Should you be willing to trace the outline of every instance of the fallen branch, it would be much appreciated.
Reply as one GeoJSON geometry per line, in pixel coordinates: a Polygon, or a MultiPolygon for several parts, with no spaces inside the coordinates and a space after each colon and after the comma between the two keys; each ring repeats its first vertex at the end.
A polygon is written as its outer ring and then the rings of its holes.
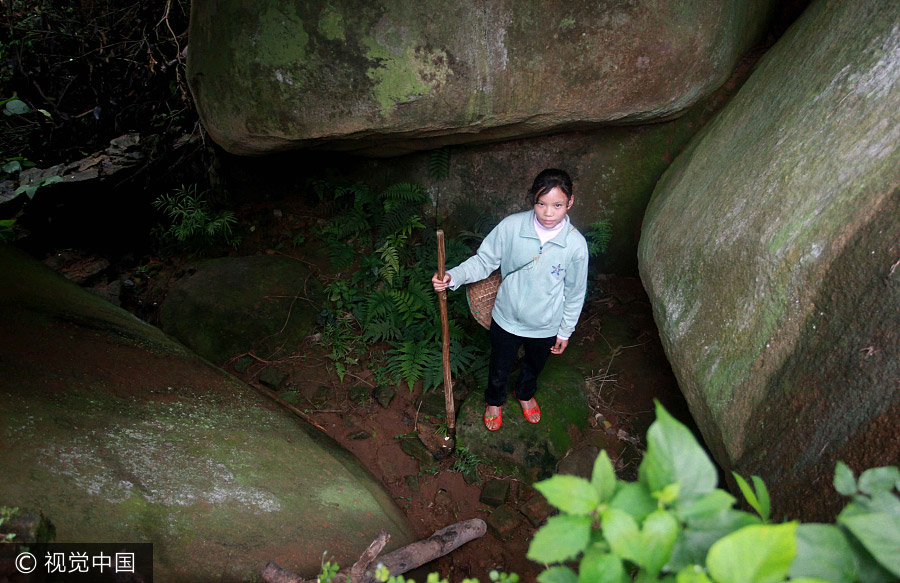
{"type": "MultiPolygon", "coordinates": [[[[374,564],[383,564],[392,575],[402,574],[443,556],[472,540],[482,537],[486,532],[486,522],[477,518],[459,522],[437,531],[429,538],[413,543],[385,555],[376,561],[376,557],[388,542],[390,536],[383,530],[351,569],[341,571],[332,578],[333,583],[375,583],[374,568],[368,568],[374,564]]],[[[315,583],[317,579],[305,579],[296,574],[277,565],[274,561],[270,561],[261,573],[262,579],[268,583],[315,583]]]]}

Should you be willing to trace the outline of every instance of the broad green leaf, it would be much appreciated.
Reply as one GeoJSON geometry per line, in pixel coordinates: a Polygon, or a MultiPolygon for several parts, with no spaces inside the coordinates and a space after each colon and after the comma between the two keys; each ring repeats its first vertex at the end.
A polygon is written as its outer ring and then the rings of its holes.
{"type": "Polygon", "coordinates": [[[616,487],[616,475],[612,464],[605,450],[602,450],[594,462],[591,481],[599,496],[599,502],[602,503],[609,501],[614,495],[616,487]]]}
{"type": "Polygon", "coordinates": [[[715,489],[714,491],[699,498],[693,502],[678,509],[678,516],[684,521],[695,518],[709,518],[723,511],[732,507],[736,500],[732,495],[725,491],[720,489],[715,489]]]}
{"type": "Polygon", "coordinates": [[[15,99],[6,102],[5,109],[5,113],[8,115],[17,115],[26,114],[30,112],[31,110],[27,104],[20,100],[15,99]]]}
{"type": "Polygon", "coordinates": [[[898,583],[898,578],[878,563],[869,551],[863,546],[861,542],[845,529],[842,529],[848,541],[854,556],[854,561],[858,574],[858,581],[865,583],[898,583]]]}
{"type": "Polygon", "coordinates": [[[614,508],[610,508],[603,512],[601,526],[603,533],[613,552],[622,558],[638,563],[642,553],[640,546],[640,530],[638,524],[632,516],[625,511],[614,508]]]}
{"type": "Polygon", "coordinates": [[[785,579],[796,553],[795,534],[797,523],[792,522],[778,525],[756,525],[743,528],[717,541],[710,549],[706,564],[713,579],[720,583],[779,583],[785,579]]]}
{"type": "Polygon", "coordinates": [[[27,185],[23,185],[17,188],[13,193],[17,195],[24,192],[30,199],[34,199],[33,198],[38,188],[38,185],[32,184],[27,185]]]}
{"type": "Polygon", "coordinates": [[[820,579],[805,577],[800,577],[798,578],[792,578],[790,583],[829,583],[829,581],[820,579]]]}
{"type": "Polygon", "coordinates": [[[538,530],[531,542],[526,556],[530,559],[545,564],[561,562],[566,560],[573,559],[586,548],[590,541],[591,517],[564,515],[557,515],[548,519],[547,523],[538,530]]]}
{"type": "Polygon", "coordinates": [[[716,487],[718,476],[714,465],[689,429],[673,417],[657,401],[656,406],[656,420],[651,426],[647,435],[648,448],[639,468],[639,477],[641,482],[647,485],[650,492],[658,492],[671,483],[681,483],[680,496],[682,501],[689,501],[712,491],[716,487]]]}
{"type": "Polygon", "coordinates": [[[693,518],[689,520],[677,541],[667,568],[672,571],[676,571],[693,564],[704,564],[710,548],[718,540],[746,526],[760,524],[760,519],[756,515],[732,509],[727,510],[708,518],[693,518]]]}
{"type": "Polygon", "coordinates": [[[857,483],[852,471],[848,466],[841,461],[838,461],[836,465],[834,480],[834,487],[839,493],[845,496],[851,496],[857,492],[857,483]]]}
{"type": "Polygon", "coordinates": [[[563,566],[556,566],[548,568],[544,571],[536,578],[539,583],[578,583],[578,577],[574,571],[571,568],[563,566]]]}
{"type": "Polygon", "coordinates": [[[642,526],[640,541],[641,555],[639,563],[652,576],[657,576],[669,560],[679,532],[679,524],[672,513],[662,510],[658,510],[647,517],[642,526]]]}
{"type": "Polygon", "coordinates": [[[839,518],[844,517],[864,514],[877,513],[885,513],[900,516],[900,499],[890,492],[876,491],[872,496],[860,495],[855,495],[850,503],[846,505],[839,515],[839,518]]]}
{"type": "Polygon", "coordinates": [[[871,497],[868,503],[868,507],[874,512],[890,514],[900,517],[900,499],[890,492],[880,491],[876,491],[871,497]]]}
{"type": "Polygon", "coordinates": [[[47,110],[43,109],[38,109],[37,111],[44,115],[44,116],[48,118],[52,118],[52,116],[47,110]]]}
{"type": "Polygon", "coordinates": [[[896,576],[900,578],[900,522],[895,515],[884,513],[869,513],[850,516],[839,515],[838,522],[846,527],[858,540],[879,564],[896,576]]]}
{"type": "Polygon", "coordinates": [[[59,183],[63,181],[63,178],[59,176],[51,176],[42,180],[41,185],[42,186],[48,185],[50,184],[59,183]]]}
{"type": "Polygon", "coordinates": [[[621,560],[618,556],[593,549],[589,549],[584,555],[579,565],[579,570],[578,583],[621,583],[631,579],[627,575],[621,560]]]}
{"type": "Polygon", "coordinates": [[[4,172],[8,174],[12,174],[21,170],[22,166],[20,162],[16,160],[13,160],[3,165],[0,169],[4,172]]]}
{"type": "Polygon", "coordinates": [[[871,468],[861,473],[858,483],[858,487],[861,492],[872,495],[878,492],[890,492],[900,478],[900,469],[895,466],[887,466],[883,467],[871,468]]]}
{"type": "Polygon", "coordinates": [[[549,503],[566,513],[583,516],[588,516],[596,509],[599,503],[599,494],[592,484],[583,478],[570,475],[556,475],[533,486],[544,495],[549,503]]]}
{"type": "Polygon", "coordinates": [[[676,578],[677,583],[713,583],[701,566],[697,565],[689,565],[679,571],[676,578]]]}
{"type": "Polygon", "coordinates": [[[657,502],[652,496],[644,484],[637,482],[619,482],[616,493],[610,503],[610,507],[619,509],[624,511],[631,515],[637,521],[643,520],[647,515],[656,510],[658,506],[657,502]]]}
{"type": "Polygon", "coordinates": [[[850,545],[839,527],[831,524],[799,524],[796,533],[796,547],[797,553],[790,569],[791,578],[810,577],[837,583],[857,580],[857,571],[850,545]]]}

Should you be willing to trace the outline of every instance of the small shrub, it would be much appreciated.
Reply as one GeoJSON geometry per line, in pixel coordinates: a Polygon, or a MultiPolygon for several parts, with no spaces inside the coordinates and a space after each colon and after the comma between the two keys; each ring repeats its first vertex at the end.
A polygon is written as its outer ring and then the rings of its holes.
{"type": "Polygon", "coordinates": [[[737,500],[727,492],[717,488],[716,468],[690,431],[657,404],[657,418],[647,434],[648,447],[640,465],[637,483],[618,480],[605,450],[596,458],[591,480],[560,474],[534,485],[562,513],[553,517],[535,534],[526,556],[549,566],[538,578],[540,583],[590,581],[617,583],[659,581],[682,583],[780,583],[784,581],[824,582],[887,582],[900,580],[900,500],[893,490],[900,489],[900,472],[895,466],[866,470],[857,481],[846,465],[838,463],[835,479],[836,489],[852,500],[838,516],[836,524],[769,523],[770,504],[767,489],[757,476],[752,477],[753,489],[742,477],[737,483],[756,515],[732,508],[737,500]]]}
{"type": "Polygon", "coordinates": [[[240,238],[235,235],[232,228],[238,219],[232,211],[214,211],[205,197],[206,192],[199,192],[196,185],[183,186],[173,194],[164,194],[153,202],[154,207],[163,212],[169,222],[168,227],[160,224],[155,230],[164,243],[168,243],[180,250],[192,253],[202,253],[214,245],[223,243],[236,248],[240,243],[240,238]]]}
{"type": "MultiPolygon", "coordinates": [[[[443,381],[440,348],[440,321],[436,298],[429,281],[436,270],[437,256],[434,235],[426,230],[421,217],[422,205],[430,200],[427,193],[420,185],[408,183],[395,184],[378,193],[359,183],[348,187],[330,188],[319,181],[311,185],[325,204],[339,210],[329,223],[316,231],[336,268],[347,269],[348,275],[328,284],[325,292],[336,318],[358,327],[355,341],[361,343],[386,343],[390,345],[383,358],[371,362],[372,369],[395,383],[405,382],[410,389],[421,380],[426,391],[437,386],[443,381]],[[333,191],[333,201],[325,202],[325,193],[333,191]]],[[[449,298],[451,347],[451,368],[454,374],[472,374],[480,381],[487,377],[487,361],[485,348],[470,337],[454,319],[468,320],[468,312],[464,294],[451,294],[449,298]]],[[[452,265],[466,259],[470,251],[468,247],[450,239],[446,243],[448,265],[452,265]]],[[[340,377],[346,372],[346,365],[333,358],[340,377]]]]}

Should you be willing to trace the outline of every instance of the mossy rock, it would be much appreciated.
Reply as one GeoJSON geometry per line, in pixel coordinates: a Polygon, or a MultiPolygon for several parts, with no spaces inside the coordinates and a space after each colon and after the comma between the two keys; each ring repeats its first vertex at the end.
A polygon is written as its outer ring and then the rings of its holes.
{"type": "Polygon", "coordinates": [[[393,548],[413,541],[414,533],[398,507],[361,463],[326,435],[271,402],[246,385],[192,353],[155,328],[74,285],[18,251],[0,245],[0,271],[10,277],[0,289],[0,427],[0,500],[4,505],[35,509],[50,517],[56,528],[56,542],[153,542],[156,578],[161,581],[252,581],[270,559],[307,577],[315,577],[324,551],[343,565],[352,564],[383,527],[391,533],[393,548]]]}
{"type": "Polygon", "coordinates": [[[666,0],[597,3],[586,0],[573,0],[557,11],[536,0],[482,3],[476,10],[466,1],[425,2],[325,0],[306,2],[199,0],[191,3],[191,47],[187,61],[188,80],[200,116],[214,141],[233,154],[256,155],[312,146],[387,156],[467,142],[499,141],[585,126],[641,122],[672,117],[715,90],[726,79],[744,51],[760,40],[775,2],[771,0],[697,0],[673,3],[666,0]]]}
{"type": "Polygon", "coordinates": [[[511,388],[507,402],[503,409],[503,425],[498,431],[490,432],[485,428],[483,418],[485,407],[483,391],[473,391],[462,404],[457,420],[457,443],[488,465],[518,476],[530,483],[550,476],[573,442],[573,437],[587,425],[590,414],[584,388],[584,378],[576,368],[581,352],[577,346],[572,345],[561,357],[552,357],[539,378],[536,398],[541,407],[542,419],[537,425],[526,422],[511,388]]]}
{"type": "Polygon", "coordinates": [[[184,268],[185,274],[172,285],[160,309],[160,322],[162,329],[202,356],[217,364],[221,364],[238,355],[250,352],[269,360],[291,354],[311,331],[320,308],[322,286],[302,262],[280,255],[259,255],[244,257],[227,257],[198,261],[184,268]]]}
{"type": "Polygon", "coordinates": [[[878,2],[862,8],[849,2],[814,2],[760,61],[740,91],[694,139],[659,181],[645,216],[639,250],[640,270],[668,358],[708,446],[726,474],[760,475],[770,487],[775,515],[812,520],[830,519],[846,502],[831,487],[837,459],[859,471],[871,466],[894,465],[900,457],[900,333],[900,273],[896,273],[900,219],[900,69],[899,3],[878,2]]]}

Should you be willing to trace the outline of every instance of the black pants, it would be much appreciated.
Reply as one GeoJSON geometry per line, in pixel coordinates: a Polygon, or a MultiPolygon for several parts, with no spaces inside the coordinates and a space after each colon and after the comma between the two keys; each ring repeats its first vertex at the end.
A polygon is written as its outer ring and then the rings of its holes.
{"type": "Polygon", "coordinates": [[[489,334],[491,346],[488,386],[485,392],[485,401],[490,406],[502,406],[506,400],[508,380],[520,346],[524,345],[524,356],[520,368],[520,373],[515,386],[516,399],[527,401],[535,395],[537,388],[537,377],[543,369],[550,354],[550,349],[556,344],[556,337],[540,338],[530,338],[517,336],[506,331],[494,322],[492,322],[489,334]]]}

